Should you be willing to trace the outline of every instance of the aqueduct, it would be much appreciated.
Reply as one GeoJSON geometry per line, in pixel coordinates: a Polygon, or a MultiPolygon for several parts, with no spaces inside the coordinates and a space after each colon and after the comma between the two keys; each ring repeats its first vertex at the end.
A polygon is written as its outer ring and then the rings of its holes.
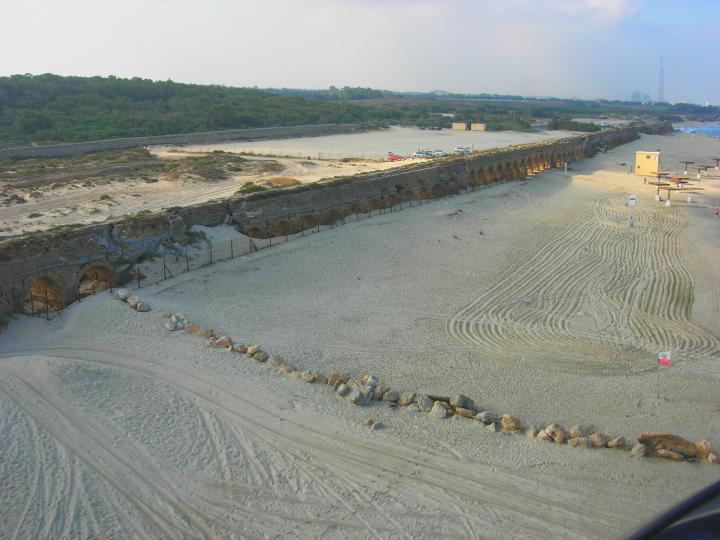
{"type": "Polygon", "coordinates": [[[127,281],[134,262],[140,253],[158,248],[165,242],[184,238],[187,227],[194,225],[214,226],[231,221],[246,235],[255,238],[285,237],[294,233],[337,223],[350,214],[385,211],[403,203],[422,202],[501,182],[531,178],[542,171],[590,156],[596,152],[634,140],[638,135],[637,128],[621,128],[559,140],[485,151],[470,155],[443,158],[428,163],[257,193],[185,207],[173,208],[161,214],[133,218],[56,232],[38,233],[0,243],[0,313],[23,312],[40,309],[56,310],[87,295],[127,281]]]}

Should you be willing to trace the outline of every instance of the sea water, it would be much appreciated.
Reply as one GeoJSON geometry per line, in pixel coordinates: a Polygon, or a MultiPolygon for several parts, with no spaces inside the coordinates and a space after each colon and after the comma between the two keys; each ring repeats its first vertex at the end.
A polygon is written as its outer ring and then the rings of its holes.
{"type": "Polygon", "coordinates": [[[682,126],[676,129],[683,132],[706,135],[711,137],[720,138],[720,124],[708,124],[706,125],[686,126],[682,126]]]}

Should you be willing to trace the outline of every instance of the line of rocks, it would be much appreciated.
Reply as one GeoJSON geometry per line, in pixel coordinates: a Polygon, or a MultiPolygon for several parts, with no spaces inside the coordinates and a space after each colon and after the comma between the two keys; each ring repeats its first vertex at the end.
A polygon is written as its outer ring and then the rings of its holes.
{"type": "MultiPolygon", "coordinates": [[[[304,382],[328,385],[337,396],[351,404],[359,406],[369,405],[372,401],[385,402],[390,408],[411,407],[436,419],[444,419],[456,416],[473,420],[492,432],[519,434],[543,443],[566,444],[569,448],[590,448],[627,449],[624,436],[613,437],[592,428],[576,426],[568,429],[554,422],[541,430],[509,414],[498,414],[481,408],[470,398],[462,394],[450,396],[402,392],[392,389],[381,383],[375,375],[366,374],[358,381],[348,373],[332,372],[327,377],[318,372],[299,370],[280,356],[269,354],[258,345],[236,343],[228,336],[215,334],[213,329],[188,320],[183,313],[172,314],[163,310],[166,319],[163,325],[169,331],[184,331],[188,334],[204,338],[207,346],[245,355],[260,363],[268,363],[287,376],[304,382]]],[[[709,441],[705,440],[693,443],[679,436],[664,432],[643,432],[630,450],[631,457],[644,457],[652,455],[677,461],[706,461],[712,464],[720,464],[720,460],[709,441]]],[[[115,297],[137,311],[150,311],[150,307],[137,296],[131,296],[126,289],[115,291],[115,297]]],[[[366,425],[371,429],[378,429],[383,423],[370,420],[366,425]]]]}

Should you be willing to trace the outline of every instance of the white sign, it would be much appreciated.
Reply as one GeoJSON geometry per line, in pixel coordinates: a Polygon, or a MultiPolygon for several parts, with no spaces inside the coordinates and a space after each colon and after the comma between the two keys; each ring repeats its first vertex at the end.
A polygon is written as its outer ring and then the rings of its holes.
{"type": "Polygon", "coordinates": [[[629,198],[629,204],[632,205],[636,205],[637,199],[636,195],[635,194],[631,194],[629,198]]]}

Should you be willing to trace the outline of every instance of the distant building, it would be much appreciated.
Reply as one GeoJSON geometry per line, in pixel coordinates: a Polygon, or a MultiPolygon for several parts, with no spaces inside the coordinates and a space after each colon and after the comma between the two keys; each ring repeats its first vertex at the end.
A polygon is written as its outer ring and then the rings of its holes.
{"type": "Polygon", "coordinates": [[[487,128],[485,123],[471,123],[470,126],[470,130],[473,131],[486,131],[487,128]]]}
{"type": "Polygon", "coordinates": [[[467,130],[467,123],[463,122],[452,122],[451,126],[453,130],[467,130]]]}
{"type": "Polygon", "coordinates": [[[635,159],[635,167],[634,171],[637,176],[656,176],[660,169],[660,151],[637,151],[635,159]]]}
{"type": "Polygon", "coordinates": [[[646,103],[650,102],[650,94],[637,90],[636,90],[631,93],[630,101],[638,103],[646,103]]]}

